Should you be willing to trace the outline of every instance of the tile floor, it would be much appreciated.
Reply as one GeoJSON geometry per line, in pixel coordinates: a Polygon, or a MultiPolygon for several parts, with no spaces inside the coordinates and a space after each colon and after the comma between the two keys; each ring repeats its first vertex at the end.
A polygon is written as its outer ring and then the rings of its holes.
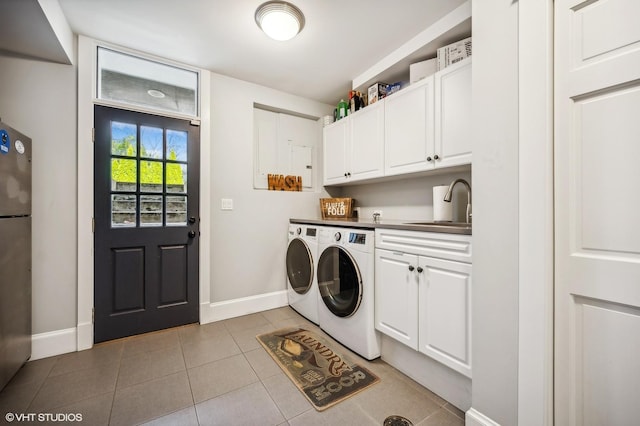
{"type": "Polygon", "coordinates": [[[317,327],[286,307],[204,325],[190,325],[99,344],[90,350],[28,362],[0,394],[0,422],[6,422],[4,413],[81,413],[84,425],[282,425],[381,425],[388,415],[401,415],[420,426],[446,425],[459,426],[464,424],[464,413],[380,360],[368,362],[336,344],[341,350],[382,378],[378,384],[322,412],[315,410],[255,339],[256,335],[280,328],[298,325],[323,334],[317,327]]]}

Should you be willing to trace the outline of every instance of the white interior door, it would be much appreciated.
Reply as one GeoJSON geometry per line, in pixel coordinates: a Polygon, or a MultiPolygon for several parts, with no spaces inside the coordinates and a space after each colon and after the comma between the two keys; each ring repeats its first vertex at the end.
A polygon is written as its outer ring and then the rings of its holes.
{"type": "Polygon", "coordinates": [[[557,0],[555,4],[555,213],[556,227],[555,332],[555,425],[631,425],[640,422],[640,272],[640,107],[640,3],[636,0],[557,0]]]}

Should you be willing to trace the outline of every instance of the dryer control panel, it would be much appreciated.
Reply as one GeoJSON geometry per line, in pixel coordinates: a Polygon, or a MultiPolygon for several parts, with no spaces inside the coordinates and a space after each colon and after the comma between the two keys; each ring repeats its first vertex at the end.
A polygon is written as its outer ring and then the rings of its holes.
{"type": "Polygon", "coordinates": [[[365,245],[366,243],[366,234],[353,232],[349,232],[349,242],[355,244],[360,244],[365,245]]]}

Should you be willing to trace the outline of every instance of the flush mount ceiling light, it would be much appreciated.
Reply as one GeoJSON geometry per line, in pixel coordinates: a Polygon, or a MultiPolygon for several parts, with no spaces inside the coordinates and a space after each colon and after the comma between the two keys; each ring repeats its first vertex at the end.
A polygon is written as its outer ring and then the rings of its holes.
{"type": "Polygon", "coordinates": [[[304,15],[297,7],[290,3],[282,1],[268,1],[257,8],[255,15],[255,19],[258,26],[271,38],[280,41],[285,41],[293,38],[303,29],[305,22],[304,15]]]}

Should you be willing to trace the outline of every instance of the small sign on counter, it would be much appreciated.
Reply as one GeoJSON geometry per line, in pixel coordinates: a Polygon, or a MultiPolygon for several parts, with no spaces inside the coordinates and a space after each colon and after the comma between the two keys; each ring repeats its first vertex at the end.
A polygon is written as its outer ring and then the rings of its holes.
{"type": "Polygon", "coordinates": [[[352,217],[353,213],[353,209],[354,201],[352,198],[321,198],[320,201],[321,214],[323,219],[332,218],[348,218],[352,217]]]}

